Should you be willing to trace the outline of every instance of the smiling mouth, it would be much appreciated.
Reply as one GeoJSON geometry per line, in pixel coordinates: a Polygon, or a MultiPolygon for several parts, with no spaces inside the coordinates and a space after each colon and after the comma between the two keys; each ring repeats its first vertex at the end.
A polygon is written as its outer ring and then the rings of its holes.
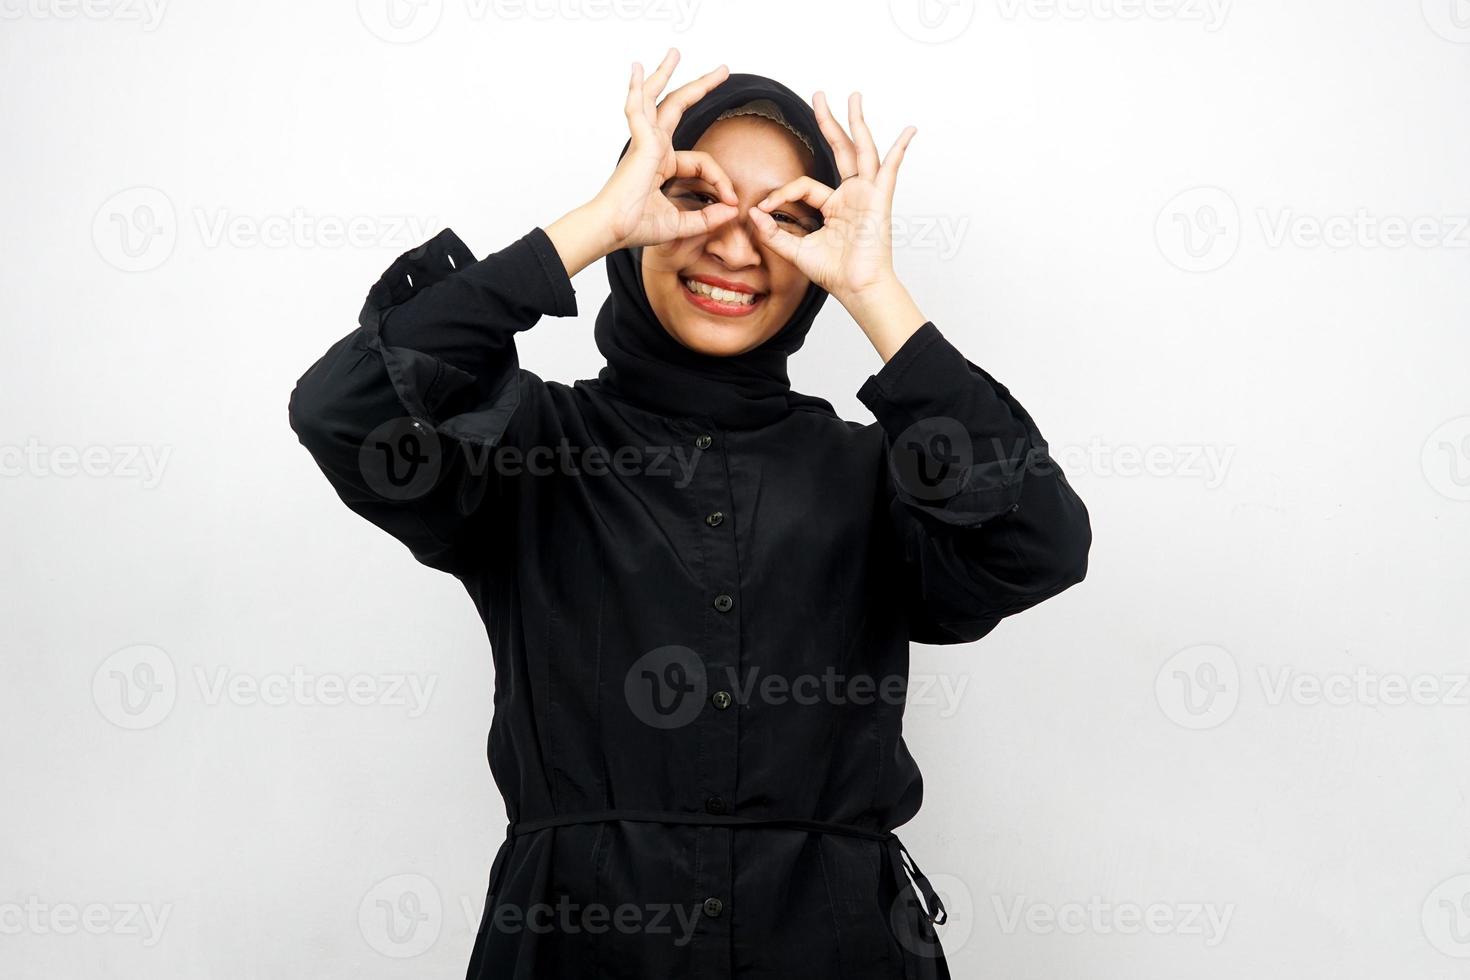
{"type": "Polygon", "coordinates": [[[764,301],[766,294],[757,292],[753,293],[742,292],[720,288],[700,281],[680,276],[685,296],[695,305],[705,311],[724,316],[741,316],[750,313],[764,301]]]}

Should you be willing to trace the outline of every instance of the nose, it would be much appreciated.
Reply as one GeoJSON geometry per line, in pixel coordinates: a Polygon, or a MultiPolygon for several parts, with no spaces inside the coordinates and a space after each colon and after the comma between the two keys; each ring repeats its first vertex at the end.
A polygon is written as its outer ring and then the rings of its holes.
{"type": "Polygon", "coordinates": [[[739,214],[707,235],[705,250],[716,257],[729,268],[736,269],[760,264],[760,255],[757,245],[757,235],[745,204],[741,204],[739,214]]]}

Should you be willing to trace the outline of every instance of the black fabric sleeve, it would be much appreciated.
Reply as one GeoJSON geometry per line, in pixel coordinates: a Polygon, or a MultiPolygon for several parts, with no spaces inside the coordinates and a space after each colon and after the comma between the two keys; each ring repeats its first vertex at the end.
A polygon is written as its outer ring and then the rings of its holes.
{"type": "Polygon", "coordinates": [[[966,358],[928,321],[857,392],[884,432],[888,507],[903,555],[911,640],[939,645],[972,641],[992,631],[1000,620],[1057,594],[1085,578],[1092,535],[1088,511],[1048,452],[1048,445],[1028,413],[1003,385],[966,358]]]}
{"type": "Polygon", "coordinates": [[[355,329],[339,340],[301,376],[289,398],[290,425],[347,507],[402,541],[421,564],[462,575],[483,561],[484,530],[502,488],[490,453],[526,415],[545,408],[543,383],[519,367],[513,335],[535,324],[542,315],[568,316],[576,314],[575,293],[561,258],[540,227],[478,262],[450,228],[397,258],[370,289],[355,329]]]}

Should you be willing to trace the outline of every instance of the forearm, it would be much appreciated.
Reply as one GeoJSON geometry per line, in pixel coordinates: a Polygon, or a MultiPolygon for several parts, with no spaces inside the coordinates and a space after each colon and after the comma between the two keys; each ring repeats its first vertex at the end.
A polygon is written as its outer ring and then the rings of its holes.
{"type": "Polygon", "coordinates": [[[907,290],[896,277],[849,296],[838,296],[839,300],[868,338],[886,364],[903,345],[927,320],[907,290]]]}
{"type": "Polygon", "coordinates": [[[573,209],[544,228],[561,258],[569,278],[615,249],[609,233],[610,224],[596,202],[589,202],[573,209]]]}
{"type": "Polygon", "coordinates": [[[552,242],[539,227],[478,261],[448,228],[428,244],[399,258],[371,292],[364,324],[378,334],[386,347],[409,349],[436,358],[494,388],[499,384],[489,376],[507,365],[515,334],[536,324],[543,315],[568,316],[576,314],[575,292],[552,242]]]}

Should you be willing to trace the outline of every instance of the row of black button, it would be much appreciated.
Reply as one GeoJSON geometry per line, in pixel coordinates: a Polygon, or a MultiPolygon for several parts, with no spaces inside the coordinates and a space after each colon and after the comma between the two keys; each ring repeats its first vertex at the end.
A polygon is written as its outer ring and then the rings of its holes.
{"type": "MultiPolygon", "coordinates": [[[[703,902],[703,910],[706,915],[713,918],[721,915],[724,909],[724,904],[718,897],[710,897],[703,902]]],[[[705,805],[707,811],[713,814],[722,814],[727,812],[728,806],[722,797],[715,795],[707,799],[705,805]]],[[[732,697],[728,691],[716,691],[711,698],[712,703],[716,709],[723,710],[729,707],[732,702],[732,697]]],[[[721,613],[730,611],[733,607],[733,600],[731,596],[722,593],[714,598],[714,608],[721,613]]],[[[723,513],[717,510],[706,516],[705,523],[710,527],[718,527],[723,523],[724,517],[723,513]]],[[[701,450],[708,449],[713,443],[712,437],[707,434],[700,434],[695,441],[696,447],[701,450]]]]}
{"type": "MultiPolygon", "coordinates": [[[[729,612],[733,607],[733,598],[727,594],[720,594],[714,598],[714,608],[720,612],[729,612]]],[[[712,528],[723,524],[724,516],[721,511],[715,511],[706,516],[705,523],[712,528]]],[[[712,437],[707,434],[701,434],[695,441],[696,446],[701,449],[708,449],[712,444],[712,437]]]]}

